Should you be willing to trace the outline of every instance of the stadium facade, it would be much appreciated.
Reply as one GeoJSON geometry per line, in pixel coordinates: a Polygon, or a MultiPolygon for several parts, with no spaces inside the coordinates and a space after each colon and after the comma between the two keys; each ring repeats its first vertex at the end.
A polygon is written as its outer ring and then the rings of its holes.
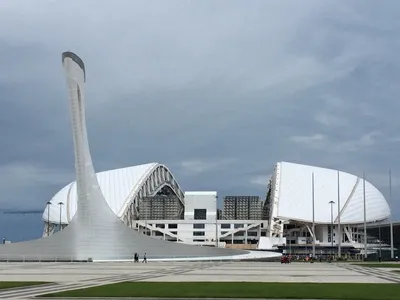
{"type": "MultiPolygon", "coordinates": [[[[108,204],[115,215],[119,218],[129,227],[134,227],[133,220],[139,219],[140,213],[139,200],[149,196],[162,196],[163,199],[172,198],[172,203],[167,201],[163,204],[168,204],[165,210],[173,216],[183,213],[184,198],[184,194],[174,177],[166,166],[158,163],[147,164],[97,173],[97,178],[102,192],[108,204]]],[[[49,201],[43,214],[43,219],[45,223],[43,232],[43,236],[47,236],[63,228],[68,225],[76,213],[78,206],[78,198],[76,180],[66,186],[60,191],[49,201]]]]}
{"type": "Polygon", "coordinates": [[[368,181],[354,175],[336,170],[291,163],[283,162],[276,164],[273,175],[270,181],[267,197],[265,204],[266,213],[269,217],[269,238],[286,237],[286,249],[292,252],[300,251],[310,253],[310,248],[314,241],[314,235],[318,253],[336,253],[339,243],[344,253],[364,252],[366,242],[368,251],[373,250],[379,242],[364,235],[362,225],[372,226],[376,223],[386,220],[391,216],[390,207],[382,193],[368,181]]]}
{"type": "MultiPolygon", "coordinates": [[[[359,225],[364,223],[364,181],[357,176],[335,170],[285,162],[280,162],[275,165],[272,177],[267,184],[267,197],[262,200],[257,196],[225,196],[222,203],[222,210],[218,209],[217,191],[182,191],[171,172],[163,165],[155,163],[98,173],[97,178],[106,200],[114,213],[127,227],[154,238],[194,245],[210,246],[241,249],[262,249],[267,250],[283,248],[295,253],[309,252],[315,235],[315,242],[319,253],[331,253],[340,241],[345,253],[349,251],[360,251],[364,246],[363,230],[359,225]],[[312,203],[314,193],[314,232],[312,227],[313,214],[312,203]],[[312,182],[314,177],[314,189],[312,182]]],[[[67,226],[74,216],[77,204],[76,183],[70,183],[54,196],[43,213],[44,227],[43,235],[46,236],[67,226]]],[[[390,216],[390,208],[381,192],[370,183],[365,180],[366,223],[371,224],[385,220],[390,216]]]]}

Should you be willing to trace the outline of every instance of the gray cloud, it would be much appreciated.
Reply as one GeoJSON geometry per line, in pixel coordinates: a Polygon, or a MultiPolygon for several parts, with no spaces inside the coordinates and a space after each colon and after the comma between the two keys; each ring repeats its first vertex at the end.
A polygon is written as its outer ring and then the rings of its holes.
{"type": "MultiPolygon", "coordinates": [[[[217,189],[220,194],[265,194],[267,176],[271,173],[275,162],[283,160],[335,168],[360,175],[364,170],[372,181],[387,194],[386,173],[390,167],[397,183],[398,124],[399,64],[400,3],[386,0],[384,5],[371,1],[310,1],[304,2],[232,1],[101,1],[34,1],[3,1],[0,5],[0,132],[2,139],[0,166],[2,198],[1,205],[21,205],[35,192],[35,199],[29,199],[29,205],[43,207],[45,202],[73,177],[73,155],[65,84],[61,68],[60,55],[62,51],[71,50],[82,56],[87,66],[87,98],[88,128],[93,156],[98,171],[155,161],[167,164],[185,189],[217,189]]],[[[400,206],[396,206],[396,213],[400,218],[400,206]]]]}

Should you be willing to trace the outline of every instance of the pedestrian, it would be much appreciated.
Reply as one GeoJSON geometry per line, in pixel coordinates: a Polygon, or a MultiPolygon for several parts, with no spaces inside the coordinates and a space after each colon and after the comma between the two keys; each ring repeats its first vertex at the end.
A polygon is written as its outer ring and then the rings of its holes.
{"type": "Polygon", "coordinates": [[[147,257],[145,252],[144,257],[142,263],[147,263],[147,257]]]}

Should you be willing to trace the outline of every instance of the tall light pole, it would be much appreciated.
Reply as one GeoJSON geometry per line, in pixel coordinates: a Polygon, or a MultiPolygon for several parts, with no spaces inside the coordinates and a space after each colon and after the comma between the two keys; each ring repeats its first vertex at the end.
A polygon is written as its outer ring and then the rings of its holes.
{"type": "Polygon", "coordinates": [[[47,203],[47,209],[48,213],[47,217],[48,215],[47,222],[47,236],[49,236],[50,230],[50,205],[52,204],[49,200],[47,203]]]}
{"type": "Polygon", "coordinates": [[[338,225],[338,257],[341,257],[341,243],[342,237],[341,226],[340,217],[341,213],[340,200],[340,173],[341,172],[337,171],[337,195],[338,213],[337,221],[338,225]]]}
{"type": "Polygon", "coordinates": [[[331,207],[331,254],[332,254],[334,242],[333,244],[333,235],[334,237],[333,228],[333,206],[335,203],[334,201],[330,201],[329,203],[331,207]]]}
{"type": "Polygon", "coordinates": [[[147,225],[148,211],[148,207],[151,200],[149,199],[145,199],[150,201],[146,201],[146,205],[145,216],[145,234],[148,235],[147,233],[148,233],[147,225]]]}
{"type": "Polygon", "coordinates": [[[64,204],[63,202],[59,202],[58,204],[60,208],[59,215],[59,231],[63,230],[62,229],[62,207],[64,204]]]}
{"type": "Polygon", "coordinates": [[[391,170],[389,170],[389,194],[390,212],[390,237],[391,255],[391,259],[394,259],[394,244],[393,223],[393,217],[392,212],[394,207],[392,201],[392,185],[391,174],[391,170]]]}
{"type": "Polygon", "coordinates": [[[381,237],[381,225],[380,223],[378,229],[379,235],[378,233],[379,237],[379,261],[381,261],[382,256],[382,252],[381,237]]]}
{"type": "Polygon", "coordinates": [[[366,216],[366,200],[365,183],[365,172],[363,172],[363,197],[364,215],[364,254],[364,258],[367,258],[367,233],[366,216]]]}
{"type": "Polygon", "coordinates": [[[312,174],[312,232],[313,236],[312,251],[313,259],[315,259],[315,246],[316,242],[315,231],[315,186],[314,171],[312,174]]]}
{"type": "MultiPolygon", "coordinates": [[[[216,238],[215,239],[215,244],[216,242],[215,247],[217,248],[219,247],[218,234],[218,196],[215,196],[216,202],[216,209],[215,224],[216,230],[215,234],[216,238]]],[[[247,244],[247,241],[246,242],[247,244]]]]}

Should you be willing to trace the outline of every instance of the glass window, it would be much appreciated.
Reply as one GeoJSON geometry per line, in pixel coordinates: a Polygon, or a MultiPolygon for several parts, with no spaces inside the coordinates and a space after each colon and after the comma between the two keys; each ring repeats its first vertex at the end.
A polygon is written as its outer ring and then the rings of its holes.
{"type": "Polygon", "coordinates": [[[205,224],[193,224],[193,229],[204,229],[205,228],[205,224]]]}
{"type": "Polygon", "coordinates": [[[168,224],[168,228],[173,229],[177,229],[177,224],[168,224]]]}
{"type": "Polygon", "coordinates": [[[230,229],[231,228],[231,224],[221,224],[221,229],[230,229]]]}
{"type": "Polygon", "coordinates": [[[195,231],[194,233],[193,231],[193,236],[205,236],[205,232],[203,231],[195,231]]]}
{"type": "Polygon", "coordinates": [[[197,220],[204,220],[206,219],[207,211],[206,209],[194,209],[194,219],[197,220]]]}

